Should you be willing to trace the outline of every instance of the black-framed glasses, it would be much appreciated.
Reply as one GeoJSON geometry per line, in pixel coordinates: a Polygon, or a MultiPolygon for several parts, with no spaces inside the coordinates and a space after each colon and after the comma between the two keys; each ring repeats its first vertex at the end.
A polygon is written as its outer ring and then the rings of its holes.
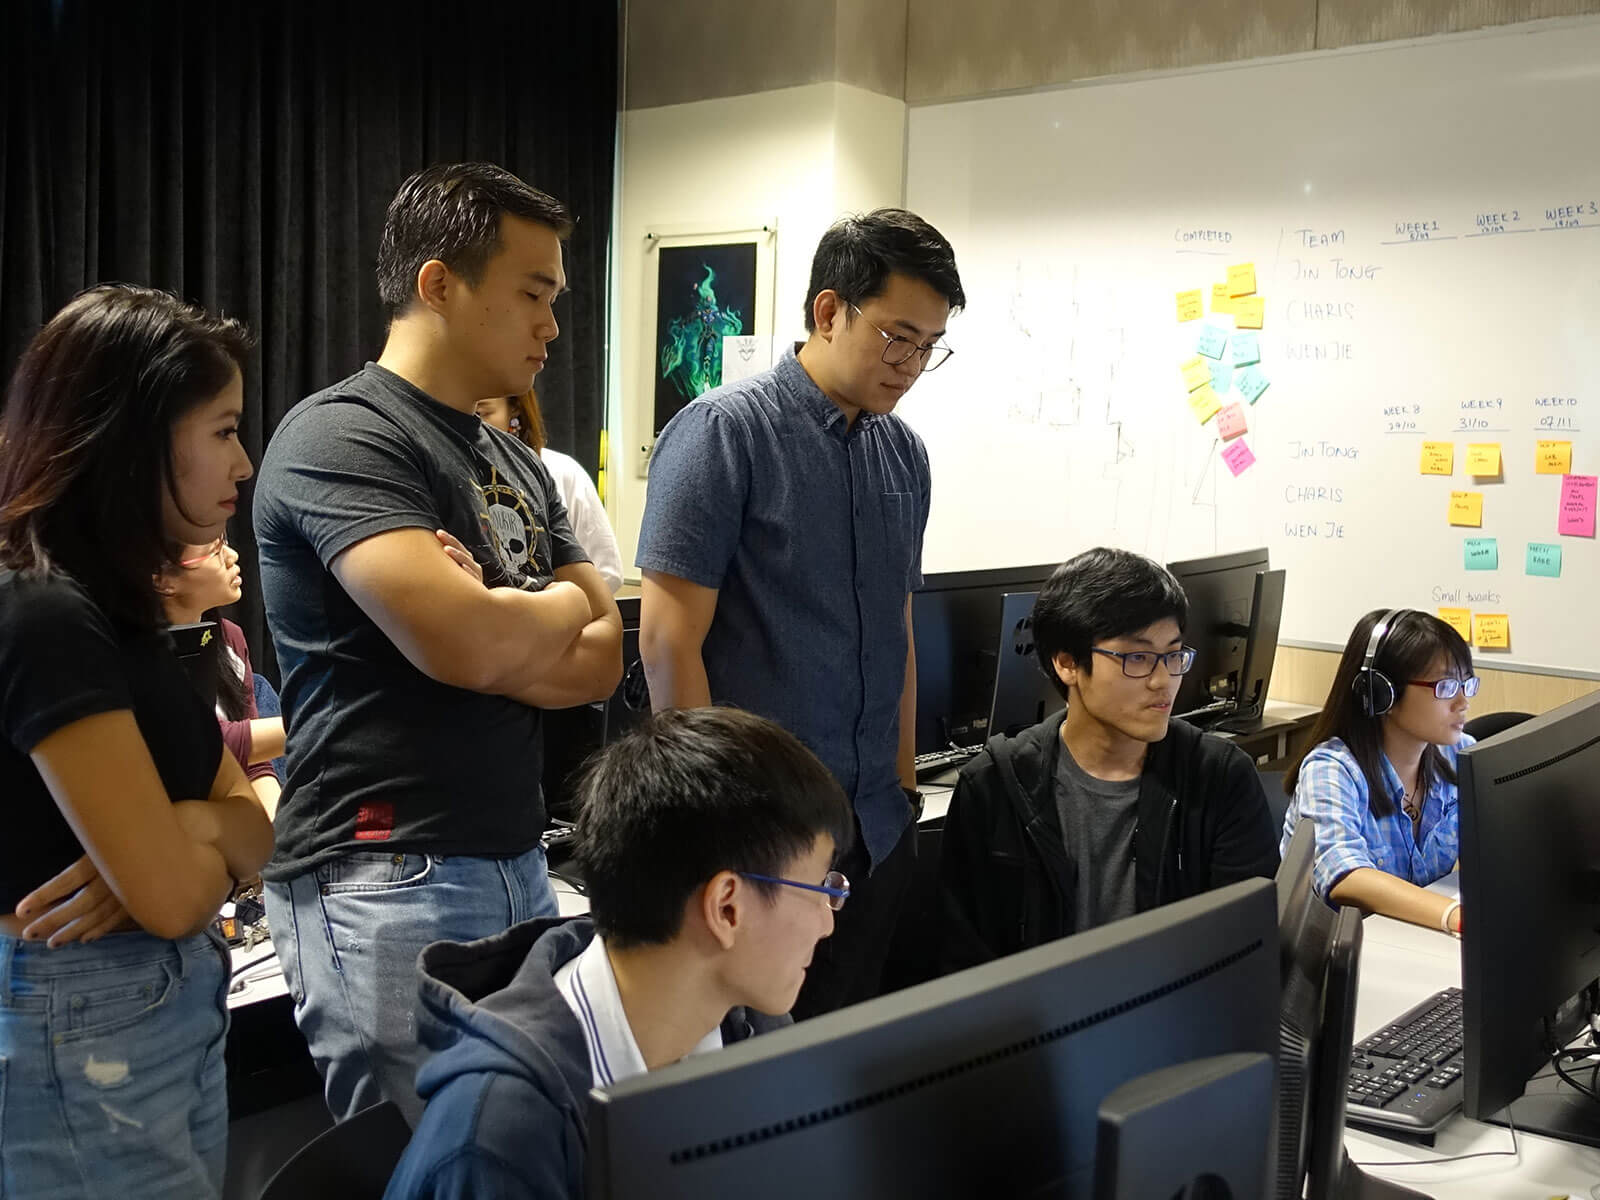
{"type": "Polygon", "coordinates": [[[857,305],[847,301],[851,309],[884,338],[885,346],[881,359],[886,365],[896,366],[904,364],[916,355],[922,355],[922,373],[934,371],[944,364],[953,353],[953,349],[938,343],[921,345],[905,337],[888,333],[865,316],[857,305]]]}
{"type": "Polygon", "coordinates": [[[1094,647],[1093,652],[1121,660],[1122,673],[1129,678],[1146,678],[1153,674],[1158,661],[1164,664],[1169,675],[1180,676],[1187,673],[1192,667],[1197,653],[1195,649],[1187,647],[1164,653],[1143,651],[1133,652],[1122,652],[1094,647]]]}
{"type": "Polygon", "coordinates": [[[1435,681],[1417,680],[1408,681],[1410,686],[1429,687],[1436,698],[1445,700],[1454,699],[1459,693],[1470,699],[1477,694],[1481,680],[1474,674],[1464,679],[1452,677],[1444,678],[1435,681]]]}
{"type": "Polygon", "coordinates": [[[229,544],[226,533],[213,543],[204,554],[193,558],[180,560],[178,564],[182,569],[195,569],[213,557],[220,557],[227,548],[229,544]]]}
{"type": "Polygon", "coordinates": [[[822,893],[827,899],[828,907],[836,912],[842,910],[850,894],[850,885],[848,880],[840,871],[832,870],[827,873],[822,884],[811,884],[788,879],[746,872],[738,872],[743,877],[752,880],[776,884],[822,893]]]}

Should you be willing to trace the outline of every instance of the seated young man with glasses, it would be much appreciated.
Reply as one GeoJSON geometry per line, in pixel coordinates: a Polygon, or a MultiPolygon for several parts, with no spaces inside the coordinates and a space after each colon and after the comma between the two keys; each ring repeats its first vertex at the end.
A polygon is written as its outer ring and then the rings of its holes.
{"type": "Polygon", "coordinates": [[[1237,746],[1171,718],[1171,706],[1195,653],[1182,645],[1188,601],[1172,573],[1149,559],[1124,551],[1099,547],[1059,566],[1037,597],[1032,630],[1041,666],[1067,701],[1067,709],[1012,738],[997,737],[960,772],[943,833],[939,886],[944,923],[941,960],[945,970],[962,969],[1252,876],[1272,876],[1279,860],[1266,800],[1254,764],[1237,746]]]}
{"type": "Polygon", "coordinates": [[[582,782],[575,851],[588,888],[591,917],[533,919],[478,942],[434,942],[420,956],[419,1040],[430,1051],[416,1076],[425,1111],[387,1192],[390,1197],[582,1198],[588,1091],[787,1024],[818,940],[828,937],[851,886],[831,865],[850,839],[854,818],[843,792],[822,763],[794,737],[764,718],[727,707],[664,712],[601,752],[582,782]]]}

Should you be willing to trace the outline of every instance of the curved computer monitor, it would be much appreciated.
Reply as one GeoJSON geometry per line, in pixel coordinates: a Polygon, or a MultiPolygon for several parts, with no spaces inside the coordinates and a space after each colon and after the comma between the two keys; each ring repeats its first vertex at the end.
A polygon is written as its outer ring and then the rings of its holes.
{"type": "Polygon", "coordinates": [[[924,1200],[979,1196],[1035,1197],[1088,1196],[1093,1190],[1099,1106],[1120,1085],[1168,1065],[1229,1053],[1275,1053],[1277,1041],[1278,956],[1273,889],[1266,880],[1250,880],[891,995],[591,1093],[587,1193],[591,1200],[700,1200],[708,1196],[917,1197],[924,1200]]]}

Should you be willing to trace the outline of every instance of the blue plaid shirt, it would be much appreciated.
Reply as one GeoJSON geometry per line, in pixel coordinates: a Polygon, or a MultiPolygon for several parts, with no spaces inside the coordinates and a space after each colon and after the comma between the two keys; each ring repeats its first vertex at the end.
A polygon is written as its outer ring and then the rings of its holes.
{"type": "MultiPolygon", "coordinates": [[[[1313,821],[1315,831],[1314,888],[1323,899],[1348,873],[1362,867],[1381,870],[1422,887],[1450,873],[1459,856],[1460,822],[1457,785],[1436,778],[1423,805],[1419,843],[1412,822],[1402,809],[1403,788],[1387,756],[1380,756],[1384,783],[1394,810],[1381,820],[1371,815],[1367,780],[1352,751],[1337,737],[1317,746],[1302,762],[1294,795],[1286,811],[1280,853],[1286,852],[1297,822],[1304,817],[1313,821]]],[[[1472,745],[1476,739],[1463,734],[1455,747],[1439,748],[1453,768],[1458,751],[1472,745]]]]}

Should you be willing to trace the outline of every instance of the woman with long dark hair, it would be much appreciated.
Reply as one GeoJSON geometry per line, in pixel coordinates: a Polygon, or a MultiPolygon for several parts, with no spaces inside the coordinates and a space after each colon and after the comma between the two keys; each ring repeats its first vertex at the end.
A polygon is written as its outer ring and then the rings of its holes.
{"type": "Polygon", "coordinates": [[[1430,614],[1412,610],[1379,610],[1364,615],[1349,639],[1322,714],[1313,728],[1313,747],[1286,773],[1285,788],[1292,793],[1282,834],[1284,850],[1300,818],[1313,820],[1316,838],[1314,881],[1318,893],[1333,903],[1350,905],[1454,934],[1461,933],[1460,903],[1424,889],[1453,869],[1459,855],[1459,814],[1455,765],[1457,752],[1474,743],[1463,731],[1469,702],[1478,689],[1469,647],[1450,625],[1430,614]]]}
{"type": "Polygon", "coordinates": [[[220,1195],[226,1150],[227,1104],[223,1057],[229,961],[211,921],[239,878],[253,876],[271,855],[272,828],[237,761],[224,753],[219,727],[174,656],[152,580],[187,545],[206,544],[222,534],[251,468],[237,437],[248,336],[242,327],[153,289],[106,284],[73,298],[35,337],[19,361],[0,420],[0,794],[5,800],[0,846],[0,1189],[17,1195],[151,1197],[220,1195]]]}

